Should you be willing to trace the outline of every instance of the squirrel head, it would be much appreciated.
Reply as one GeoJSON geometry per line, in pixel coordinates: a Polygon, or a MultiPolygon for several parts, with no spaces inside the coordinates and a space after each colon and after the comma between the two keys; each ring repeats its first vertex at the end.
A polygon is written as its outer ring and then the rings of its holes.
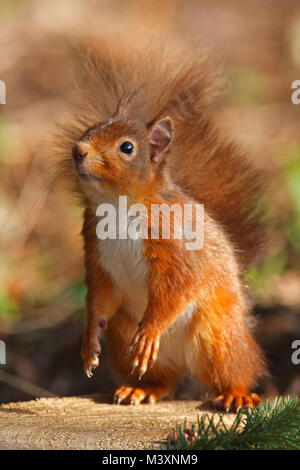
{"type": "Polygon", "coordinates": [[[142,121],[116,116],[104,122],[96,124],[85,132],[73,148],[73,156],[74,166],[80,181],[83,190],[86,194],[95,191],[101,194],[111,192],[115,194],[130,195],[136,196],[144,193],[149,188],[153,187],[158,178],[163,174],[162,170],[165,164],[166,154],[171,145],[173,134],[173,125],[171,120],[168,116],[158,118],[146,126],[142,121]]]}

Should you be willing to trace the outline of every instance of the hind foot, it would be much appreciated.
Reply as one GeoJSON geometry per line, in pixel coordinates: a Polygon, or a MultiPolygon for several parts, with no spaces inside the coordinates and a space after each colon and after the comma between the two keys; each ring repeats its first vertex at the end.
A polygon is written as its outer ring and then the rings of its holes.
{"type": "Polygon", "coordinates": [[[220,410],[227,412],[233,412],[237,413],[241,408],[245,408],[257,406],[262,403],[262,399],[255,393],[250,393],[235,391],[226,391],[221,394],[214,399],[213,402],[214,407],[220,410]]]}
{"type": "Polygon", "coordinates": [[[138,388],[129,386],[122,386],[117,389],[114,395],[114,402],[117,404],[121,404],[137,405],[141,403],[154,403],[161,398],[169,394],[169,389],[166,387],[158,385],[150,385],[144,386],[138,388]]]}

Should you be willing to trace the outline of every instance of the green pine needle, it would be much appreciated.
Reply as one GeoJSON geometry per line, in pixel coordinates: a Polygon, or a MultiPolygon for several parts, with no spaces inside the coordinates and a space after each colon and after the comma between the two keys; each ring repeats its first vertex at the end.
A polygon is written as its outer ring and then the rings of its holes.
{"type": "Polygon", "coordinates": [[[264,408],[262,404],[252,409],[240,410],[231,426],[225,425],[222,415],[218,413],[211,416],[206,414],[198,418],[198,426],[192,426],[192,431],[197,433],[193,440],[189,439],[183,431],[186,427],[177,426],[175,431],[177,436],[173,444],[171,441],[171,434],[168,438],[166,447],[170,450],[251,450],[257,449],[264,450],[287,450],[289,449],[300,450],[300,402],[297,397],[276,398],[271,404],[268,399],[264,408]]]}

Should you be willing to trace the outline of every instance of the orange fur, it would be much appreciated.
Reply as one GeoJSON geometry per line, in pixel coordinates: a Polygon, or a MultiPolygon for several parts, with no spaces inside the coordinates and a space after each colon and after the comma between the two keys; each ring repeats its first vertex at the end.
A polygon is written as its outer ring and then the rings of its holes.
{"type": "Polygon", "coordinates": [[[257,197],[260,191],[257,173],[246,162],[241,151],[221,137],[214,128],[210,105],[209,62],[191,55],[171,52],[164,62],[157,53],[136,63],[132,57],[118,69],[105,57],[103,68],[96,60],[84,83],[83,117],[72,126],[66,126],[67,136],[62,141],[64,169],[70,172],[70,145],[74,146],[73,157],[76,164],[75,185],[82,194],[86,207],[83,235],[85,240],[88,319],[83,348],[85,369],[97,366],[94,356],[99,354],[99,320],[104,317],[108,323],[107,337],[112,363],[125,384],[115,395],[116,399],[137,403],[150,398],[154,400],[170,392],[178,378],[188,373],[205,383],[219,396],[217,400],[225,409],[257,404],[259,399],[248,391],[265,370],[262,354],[250,333],[247,324],[248,306],[241,279],[243,271],[257,256],[264,236],[261,217],[257,213],[257,197]],[[185,204],[205,203],[204,246],[201,250],[187,251],[183,240],[173,239],[175,219],[171,221],[171,239],[163,239],[157,226],[158,239],[149,238],[141,242],[141,253],[136,249],[137,262],[143,274],[140,279],[134,279],[135,287],[127,289],[128,278],[119,280],[118,266],[110,265],[110,253],[104,250],[122,250],[117,263],[130,263],[127,244],[106,245],[96,237],[95,207],[102,199],[115,203],[119,195],[127,195],[130,203],[142,203],[149,209],[152,204],[178,204],[182,209],[185,204]],[[133,288],[142,298],[148,293],[144,311],[135,312],[133,288]],[[129,156],[121,151],[121,143],[130,140],[135,151],[129,156]]]}

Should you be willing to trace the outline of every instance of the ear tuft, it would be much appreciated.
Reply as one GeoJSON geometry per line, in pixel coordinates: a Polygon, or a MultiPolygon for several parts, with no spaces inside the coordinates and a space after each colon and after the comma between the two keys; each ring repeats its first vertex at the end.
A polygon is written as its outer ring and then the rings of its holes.
{"type": "Polygon", "coordinates": [[[113,116],[129,117],[130,106],[135,98],[140,92],[143,87],[143,85],[126,93],[125,94],[121,99],[118,104],[116,112],[113,116]]]}
{"type": "Polygon", "coordinates": [[[162,155],[166,152],[170,145],[172,140],[173,134],[173,127],[171,119],[168,117],[166,117],[154,122],[150,128],[149,133],[150,156],[152,162],[156,163],[160,160],[162,155]]]}

